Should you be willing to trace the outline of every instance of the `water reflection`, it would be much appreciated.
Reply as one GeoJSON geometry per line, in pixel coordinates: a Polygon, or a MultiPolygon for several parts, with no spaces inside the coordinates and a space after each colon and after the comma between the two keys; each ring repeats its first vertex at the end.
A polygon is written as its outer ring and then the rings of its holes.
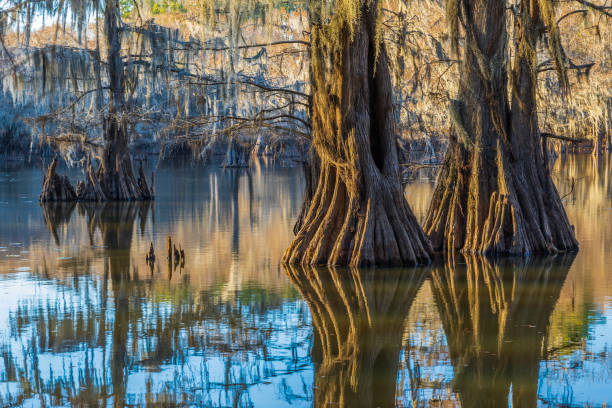
{"type": "Polygon", "coordinates": [[[426,275],[428,269],[348,269],[289,266],[287,272],[309,305],[314,331],[312,358],[315,365],[314,405],[318,407],[336,406],[343,407],[394,407],[396,403],[396,384],[405,318],[426,275]]]}
{"type": "Polygon", "coordinates": [[[60,238],[58,234],[58,230],[60,227],[68,224],[77,204],[73,202],[46,202],[41,204],[42,212],[45,223],[49,229],[51,235],[54,240],[56,245],[60,246],[60,238]]]}
{"type": "MultiPolygon", "coordinates": [[[[609,159],[571,156],[555,169],[556,181],[582,246],[575,258],[562,256],[544,259],[487,261],[473,257],[415,270],[284,269],[278,262],[290,240],[304,182],[300,169],[255,168],[250,171],[192,167],[160,168],[156,173],[159,194],[155,203],[95,204],[47,204],[41,208],[36,200],[40,185],[39,169],[0,174],[0,406],[178,405],[255,407],[366,406],[598,406],[612,402],[612,274],[607,273],[612,257],[608,247],[612,237],[612,184],[609,159]],[[166,263],[167,235],[185,249],[187,259],[184,269],[166,263]],[[152,269],[144,259],[152,240],[158,257],[152,269]]],[[[418,218],[425,212],[432,186],[426,179],[406,185],[406,194],[418,218]]]]}
{"type": "Polygon", "coordinates": [[[557,257],[518,259],[507,259],[494,262],[481,257],[470,257],[451,260],[444,267],[434,268],[432,275],[432,290],[446,335],[450,357],[454,370],[453,391],[458,394],[462,407],[500,407],[504,406],[525,407],[538,406],[538,381],[543,350],[551,316],[574,258],[573,253],[557,257]]]}
{"type": "MultiPolygon", "coordinates": [[[[95,254],[103,259],[102,275],[75,272],[72,279],[56,281],[46,297],[25,299],[11,312],[9,337],[2,337],[3,372],[1,379],[8,387],[0,392],[0,404],[18,405],[25,403],[60,405],[78,405],[175,404],[180,401],[205,405],[253,406],[250,392],[268,388],[268,400],[293,398],[299,394],[292,391],[292,385],[285,377],[282,392],[276,391],[279,377],[301,372],[307,365],[308,338],[306,309],[287,298],[281,301],[254,291],[240,294],[235,301],[227,302],[213,288],[197,291],[186,281],[173,286],[152,276],[140,276],[132,260],[131,250],[134,230],[144,231],[151,206],[148,202],[131,203],[78,204],[76,210],[86,218],[91,246],[102,249],[95,254]]],[[[75,208],[44,206],[45,219],[51,231],[55,231],[70,220],[70,214],[75,208]],[[52,215],[59,210],[63,216],[52,215]]],[[[45,272],[42,278],[55,280],[59,277],[45,272]]]]}

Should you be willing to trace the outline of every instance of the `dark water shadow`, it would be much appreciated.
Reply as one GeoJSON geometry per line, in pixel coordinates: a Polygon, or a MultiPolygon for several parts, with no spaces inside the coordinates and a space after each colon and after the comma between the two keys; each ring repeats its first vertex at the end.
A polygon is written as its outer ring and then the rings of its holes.
{"type": "Polygon", "coordinates": [[[447,261],[445,265],[433,268],[431,280],[432,291],[444,327],[454,374],[452,389],[459,397],[462,407],[507,407],[510,401],[513,407],[534,407],[538,405],[538,384],[540,364],[551,317],[575,254],[566,254],[552,257],[512,258],[495,260],[472,256],[464,258],[460,256],[447,261]]]}
{"type": "Polygon", "coordinates": [[[314,329],[312,358],[315,365],[314,406],[319,407],[333,406],[348,407],[394,407],[396,400],[396,385],[405,319],[417,294],[427,275],[429,269],[362,269],[322,268],[295,266],[287,266],[286,271],[309,305],[314,329]]]}

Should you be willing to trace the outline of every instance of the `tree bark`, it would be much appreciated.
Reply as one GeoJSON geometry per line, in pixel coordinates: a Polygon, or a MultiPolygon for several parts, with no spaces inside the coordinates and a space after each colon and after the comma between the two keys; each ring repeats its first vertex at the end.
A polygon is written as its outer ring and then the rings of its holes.
{"type": "Polygon", "coordinates": [[[40,202],[63,201],[75,201],[77,197],[76,193],[69,180],[66,176],[59,175],[56,173],[56,169],[58,161],[57,157],[54,157],[43,178],[42,192],[39,197],[40,202]]]}
{"type": "MultiPolygon", "coordinates": [[[[535,91],[535,47],[519,45],[516,57],[518,65],[513,74],[512,110],[507,97],[508,78],[506,67],[507,34],[506,30],[505,3],[492,0],[470,0],[460,11],[466,34],[457,100],[451,102],[450,113],[452,128],[449,146],[426,218],[424,228],[436,250],[460,251],[467,253],[526,255],[534,252],[551,253],[577,249],[577,242],[549,173],[545,147],[537,126],[535,91]]],[[[520,29],[524,36],[529,36],[534,27],[524,26],[520,29]]]]}
{"type": "Polygon", "coordinates": [[[293,228],[293,232],[297,235],[302,227],[311,205],[313,198],[315,194],[320,174],[320,162],[315,149],[311,146],[309,149],[306,161],[303,164],[303,168],[305,180],[306,183],[302,199],[302,203],[299,214],[293,228]]]}
{"type": "Polygon", "coordinates": [[[392,93],[386,50],[376,33],[378,9],[378,1],[359,0],[359,10],[356,21],[345,20],[340,11],[324,25],[319,3],[311,3],[311,64],[313,145],[320,160],[320,171],[315,191],[299,231],[282,259],[288,263],[350,265],[413,265],[429,262],[430,245],[405,200],[399,177],[399,167],[393,116],[392,93]]]}

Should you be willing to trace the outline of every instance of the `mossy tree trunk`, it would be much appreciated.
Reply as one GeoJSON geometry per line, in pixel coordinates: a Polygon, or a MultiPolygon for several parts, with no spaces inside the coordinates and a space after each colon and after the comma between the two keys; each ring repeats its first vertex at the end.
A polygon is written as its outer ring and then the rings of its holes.
{"type": "Polygon", "coordinates": [[[123,62],[121,56],[121,18],[119,0],[105,0],[105,35],[108,53],[107,60],[110,94],[108,115],[104,121],[104,132],[106,144],[103,151],[100,166],[96,175],[106,200],[118,201],[152,199],[153,193],[142,173],[137,181],[133,170],[131,156],[128,146],[128,137],[127,126],[124,118],[125,110],[125,86],[123,62]]]}
{"type": "Polygon", "coordinates": [[[321,3],[312,2],[310,9],[311,17],[311,64],[313,144],[319,159],[318,181],[308,209],[295,238],[284,257],[284,261],[289,263],[351,265],[411,265],[429,262],[430,245],[405,200],[399,177],[399,169],[393,113],[391,82],[386,51],[377,33],[378,1],[355,0],[356,13],[349,18],[340,10],[327,22],[320,11],[321,3]]]}
{"type": "MultiPolygon", "coordinates": [[[[548,253],[578,249],[573,227],[569,221],[557,190],[550,175],[548,159],[547,139],[541,135],[537,115],[537,42],[545,34],[545,25],[539,16],[540,12],[546,15],[552,14],[551,5],[547,0],[523,0],[519,5],[519,15],[515,18],[516,48],[510,82],[512,92],[510,126],[512,149],[516,156],[515,173],[517,198],[522,207],[532,251],[548,253]]],[[[561,87],[567,87],[566,72],[558,70],[561,87]]],[[[552,53],[562,53],[560,45],[550,44],[549,48],[552,53]]],[[[558,36],[551,32],[548,41],[553,43],[558,36]]]]}
{"type": "MultiPolygon", "coordinates": [[[[121,54],[121,21],[119,4],[118,0],[106,0],[104,14],[106,47],[108,52],[107,61],[107,67],[110,93],[107,113],[103,119],[103,129],[105,144],[101,153],[99,168],[94,171],[90,162],[87,166],[85,182],[80,182],[77,186],[73,200],[84,201],[118,201],[149,200],[154,198],[153,185],[149,186],[141,167],[137,179],[133,169],[131,156],[128,145],[129,141],[125,113],[124,86],[124,69],[121,54]]],[[[57,194],[51,188],[57,184],[47,182],[49,175],[54,174],[55,166],[53,172],[49,171],[43,182],[43,189],[40,197],[41,201],[58,201],[57,194]]]]}
{"type": "MultiPolygon", "coordinates": [[[[460,21],[464,22],[465,34],[457,100],[451,102],[450,115],[453,126],[449,146],[425,222],[424,228],[436,250],[461,251],[468,253],[508,254],[523,255],[535,252],[549,253],[577,249],[577,243],[548,169],[546,150],[538,128],[535,97],[536,69],[535,40],[539,35],[529,16],[529,11],[522,10],[518,28],[519,36],[512,85],[512,101],[508,102],[507,43],[505,2],[490,0],[468,0],[459,7],[460,21]]],[[[521,3],[521,10],[533,6],[533,0],[521,3]]]]}

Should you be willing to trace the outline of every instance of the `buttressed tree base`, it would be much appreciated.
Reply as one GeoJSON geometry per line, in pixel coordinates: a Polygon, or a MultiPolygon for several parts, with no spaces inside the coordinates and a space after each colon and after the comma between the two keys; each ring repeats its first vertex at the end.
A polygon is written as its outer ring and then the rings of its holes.
{"type": "MultiPolygon", "coordinates": [[[[447,14],[450,18],[449,24],[454,37],[458,35],[458,19],[465,24],[465,41],[460,69],[460,82],[457,100],[451,102],[450,116],[453,125],[450,143],[430,206],[424,227],[431,240],[434,249],[470,253],[525,255],[532,253],[554,253],[578,249],[578,244],[549,171],[545,138],[541,136],[537,121],[536,87],[537,73],[536,43],[543,33],[542,18],[548,27],[556,24],[549,0],[521,3],[515,26],[516,48],[510,83],[512,103],[508,103],[507,47],[506,14],[505,3],[492,0],[471,0],[467,2],[469,10],[452,1],[447,1],[447,14]]],[[[549,28],[549,47],[563,83],[564,67],[558,32],[549,28]]]]}
{"type": "Polygon", "coordinates": [[[130,152],[128,146],[128,134],[125,120],[125,75],[121,52],[121,21],[119,4],[117,0],[106,0],[104,15],[106,45],[108,49],[107,63],[109,80],[109,103],[108,114],[104,118],[104,138],[105,144],[102,152],[98,169],[94,171],[91,162],[87,164],[85,181],[78,184],[75,191],[65,176],[59,176],[55,173],[56,165],[55,159],[44,178],[40,201],[123,201],[150,200],[154,198],[153,185],[149,186],[141,166],[137,180],[134,174],[130,152]]]}
{"type": "Polygon", "coordinates": [[[378,32],[378,1],[343,1],[331,17],[326,16],[321,4],[313,2],[309,10],[311,25],[311,64],[313,144],[319,160],[315,167],[318,175],[312,197],[306,197],[310,205],[301,221],[301,226],[284,257],[285,263],[349,265],[356,266],[379,265],[414,265],[428,262],[431,247],[405,199],[399,178],[399,166],[392,103],[392,87],[386,51],[378,32]]]}

